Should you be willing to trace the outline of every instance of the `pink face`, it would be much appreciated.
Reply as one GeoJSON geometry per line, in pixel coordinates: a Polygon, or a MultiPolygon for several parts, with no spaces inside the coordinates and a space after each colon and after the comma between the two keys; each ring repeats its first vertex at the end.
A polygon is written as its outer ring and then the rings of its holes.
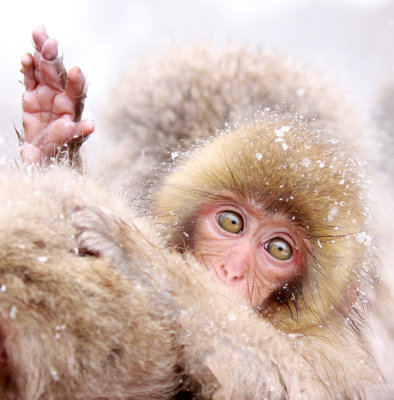
{"type": "Polygon", "coordinates": [[[284,218],[266,215],[251,206],[241,206],[234,202],[227,202],[209,207],[201,211],[196,221],[195,240],[195,253],[197,258],[202,261],[219,280],[231,287],[238,297],[243,298],[247,297],[253,307],[264,306],[265,302],[275,290],[291,281],[294,276],[300,273],[302,266],[302,242],[294,227],[284,218]]]}

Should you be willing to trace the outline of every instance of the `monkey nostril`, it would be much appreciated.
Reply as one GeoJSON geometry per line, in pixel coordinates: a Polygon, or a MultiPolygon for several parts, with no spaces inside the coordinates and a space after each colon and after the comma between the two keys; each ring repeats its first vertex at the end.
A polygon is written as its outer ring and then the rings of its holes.
{"type": "Polygon", "coordinates": [[[225,277],[226,281],[230,283],[233,282],[237,282],[241,281],[245,279],[245,271],[242,267],[242,269],[234,269],[228,266],[224,265],[223,265],[222,269],[224,277],[225,277]]]}
{"type": "Polygon", "coordinates": [[[220,264],[219,269],[225,277],[226,275],[227,277],[228,272],[225,264],[220,264]]]}
{"type": "Polygon", "coordinates": [[[221,267],[221,269],[223,276],[227,282],[228,278],[229,280],[229,272],[225,265],[223,264],[221,267]]]}

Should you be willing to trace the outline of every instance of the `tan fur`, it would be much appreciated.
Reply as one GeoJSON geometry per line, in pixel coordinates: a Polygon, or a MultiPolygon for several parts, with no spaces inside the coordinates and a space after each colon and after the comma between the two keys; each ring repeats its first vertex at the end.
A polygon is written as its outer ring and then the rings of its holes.
{"type": "MultiPolygon", "coordinates": [[[[84,204],[84,197],[92,204],[100,204],[103,208],[114,203],[98,186],[81,178],[58,171],[45,174],[28,176],[16,173],[2,176],[0,181],[1,213],[1,261],[0,284],[2,288],[0,305],[1,329],[5,337],[5,348],[8,354],[6,385],[0,389],[0,398],[25,400],[46,399],[148,399],[168,398],[179,383],[175,370],[177,354],[173,338],[173,328],[162,312],[157,316],[163,304],[150,296],[149,290],[141,291],[131,288],[131,283],[121,279],[111,270],[109,257],[99,257],[85,253],[78,246],[75,228],[71,225],[72,215],[81,214],[79,203],[84,204]],[[146,333],[154,331],[154,337],[146,333]]],[[[117,204],[118,211],[122,210],[122,204],[117,204]]]]}
{"type": "Polygon", "coordinates": [[[102,113],[106,116],[106,134],[110,135],[114,144],[113,152],[103,172],[114,187],[132,188],[130,195],[134,197],[140,193],[135,188],[152,176],[152,168],[156,167],[163,161],[176,157],[176,150],[187,149],[190,145],[190,139],[203,138],[236,123],[243,124],[245,119],[254,120],[265,107],[286,109],[289,115],[300,114],[314,127],[347,141],[352,148],[355,144],[354,140],[357,136],[357,147],[367,147],[367,157],[372,157],[374,151],[357,114],[331,82],[327,82],[321,75],[312,71],[296,61],[258,50],[254,51],[241,46],[229,45],[219,48],[206,44],[172,47],[156,57],[150,57],[120,76],[102,113]]]}
{"type": "Polygon", "coordinates": [[[110,123],[117,144],[115,162],[108,175],[115,187],[120,183],[134,190],[151,173],[151,169],[167,158],[180,159],[178,151],[189,146],[180,139],[205,138],[230,123],[229,130],[198,145],[196,150],[186,151],[154,200],[153,216],[166,226],[168,235],[158,236],[150,218],[137,217],[119,200],[96,183],[96,178],[80,177],[63,170],[3,173],[0,189],[2,236],[0,244],[0,350],[4,349],[9,357],[0,369],[2,383],[0,397],[7,400],[88,399],[155,399],[186,398],[223,400],[256,399],[375,399],[380,389],[380,372],[370,351],[367,322],[363,308],[367,298],[360,295],[352,308],[352,298],[358,290],[363,291],[374,273],[372,252],[368,244],[368,220],[361,175],[352,152],[347,153],[333,138],[341,137],[349,144],[353,138],[365,139],[352,109],[319,77],[275,56],[230,46],[220,51],[205,46],[173,51],[131,73],[118,89],[110,123]],[[235,299],[185,249],[187,234],[192,233],[192,219],[207,196],[234,196],[286,215],[299,229],[309,250],[300,291],[290,292],[285,304],[274,304],[263,317],[235,299]],[[166,145],[178,146],[169,158],[166,145]],[[183,253],[168,249],[169,245],[181,247],[183,253]]]}
{"type": "MultiPolygon", "coordinates": [[[[284,303],[274,304],[265,314],[274,325],[288,332],[314,335],[332,332],[332,344],[342,340],[345,329],[360,347],[369,347],[365,340],[366,330],[365,305],[368,301],[363,292],[374,284],[376,262],[370,241],[364,183],[368,179],[354,150],[373,160],[376,156],[375,149],[362,126],[360,118],[331,84],[324,82],[320,76],[289,60],[270,54],[229,45],[219,50],[208,45],[174,48],[153,60],[148,60],[124,76],[113,92],[108,129],[118,143],[116,160],[119,164],[110,169],[111,181],[133,189],[138,181],[143,182],[160,161],[181,160],[165,181],[158,194],[153,191],[153,214],[165,226],[169,244],[182,249],[194,246],[188,239],[193,237],[193,220],[202,204],[219,195],[257,203],[261,207],[287,215],[302,233],[308,249],[307,271],[302,277],[302,291],[289,288],[284,303]],[[200,140],[195,151],[190,145],[189,139],[204,138],[227,127],[227,131],[217,139],[200,140]],[[289,133],[277,134],[283,126],[291,128],[289,133]],[[361,294],[356,305],[351,307],[357,292],[361,294]],[[163,151],[165,143],[171,150],[163,151]]],[[[327,356],[335,364],[340,361],[337,353],[328,351],[327,356]]]]}
{"type": "Polygon", "coordinates": [[[193,398],[214,399],[293,399],[362,398],[365,392],[375,387],[378,372],[374,362],[358,336],[344,324],[340,332],[322,328],[310,334],[286,334],[255,314],[244,304],[234,303],[232,296],[191,258],[169,252],[153,234],[148,220],[133,217],[126,212],[121,200],[112,197],[96,184],[64,171],[55,170],[28,176],[17,171],[2,175],[0,186],[2,235],[0,253],[1,298],[0,311],[5,348],[9,357],[6,366],[6,385],[0,389],[1,399],[170,399],[179,388],[192,390],[193,398]]]}
{"type": "Polygon", "coordinates": [[[289,290],[283,305],[275,304],[272,319],[285,331],[305,331],[312,326],[335,323],[339,314],[346,318],[352,305],[348,294],[366,286],[367,277],[375,275],[370,245],[363,243],[369,233],[365,218],[366,211],[363,201],[363,189],[365,178],[356,160],[349,157],[340,146],[313,129],[304,121],[274,113],[267,113],[266,117],[254,123],[220,135],[211,142],[180,162],[155,195],[153,212],[165,225],[170,244],[182,248],[194,234],[193,223],[202,208],[221,197],[235,200],[238,204],[247,203],[272,215],[284,215],[298,231],[307,249],[301,280],[302,289],[289,290]]]}

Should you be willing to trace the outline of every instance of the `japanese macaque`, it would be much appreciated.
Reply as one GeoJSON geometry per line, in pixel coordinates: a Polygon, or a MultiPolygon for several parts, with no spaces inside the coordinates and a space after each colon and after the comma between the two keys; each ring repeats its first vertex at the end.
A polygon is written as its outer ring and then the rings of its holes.
{"type": "MultiPolygon", "coordinates": [[[[188,149],[182,156],[175,149],[168,175],[151,191],[151,215],[139,216],[89,175],[81,176],[72,171],[53,166],[46,169],[3,173],[0,186],[2,238],[0,253],[0,301],[2,399],[159,399],[182,398],[209,399],[341,399],[378,397],[380,372],[371,352],[365,308],[369,286],[374,285],[375,257],[371,249],[363,172],[355,155],[334,135],[358,133],[352,120],[348,122],[342,104],[336,105],[328,89],[308,87],[314,79],[298,71],[291,73],[296,80],[291,85],[279,72],[293,70],[278,58],[253,54],[233,48],[215,56],[212,51],[190,50],[194,60],[184,64],[185,55],[172,53],[173,74],[161,73],[139,103],[153,98],[149,113],[131,104],[117,123],[125,128],[129,123],[134,143],[158,136],[168,143],[182,136],[206,136],[230,114],[235,118],[230,127],[188,149]],[[178,81],[180,90],[177,95],[168,89],[178,81]],[[163,108],[156,111],[156,93],[163,108]],[[174,121],[173,135],[166,131],[174,121]],[[191,66],[200,66],[199,74],[191,66]]],[[[72,161],[82,139],[94,130],[92,121],[80,121],[84,86],[81,71],[58,74],[63,68],[57,57],[57,46],[41,28],[33,33],[37,53],[23,59],[27,93],[23,100],[26,140],[22,154],[26,160],[45,164],[65,154],[72,161]],[[66,153],[62,151],[69,140],[79,143],[66,153]],[[65,101],[60,112],[54,106],[58,98],[65,101]]],[[[164,152],[154,145],[146,163],[152,165],[165,159],[164,152]]],[[[129,160],[136,175],[130,188],[141,178],[137,160],[129,160]]]]}
{"type": "MultiPolygon", "coordinates": [[[[90,179],[55,169],[26,175],[18,171],[1,176],[0,188],[2,229],[1,234],[0,292],[1,340],[2,356],[0,398],[5,399],[164,399],[177,398],[232,399],[361,398],[376,385],[379,374],[364,337],[352,324],[357,309],[349,310],[347,319],[336,310],[326,313],[323,305],[320,315],[309,314],[317,323],[310,322],[309,328],[290,329],[293,322],[287,323],[288,334],[253,312],[246,301],[235,298],[225,285],[218,283],[206,269],[191,256],[169,251],[150,225],[150,219],[134,218],[123,203],[90,179]]],[[[341,286],[325,302],[342,303],[341,286]]]]}
{"type": "Polygon", "coordinates": [[[191,249],[196,257],[237,293],[247,295],[251,304],[276,322],[286,331],[301,330],[324,323],[336,324],[338,313],[346,318],[355,299],[360,282],[372,271],[363,241],[366,229],[361,188],[364,176],[359,173],[354,161],[348,158],[341,147],[322,137],[301,121],[269,113],[265,118],[214,139],[211,144],[195,153],[171,173],[155,196],[154,213],[164,222],[171,246],[182,249],[191,249]]]}

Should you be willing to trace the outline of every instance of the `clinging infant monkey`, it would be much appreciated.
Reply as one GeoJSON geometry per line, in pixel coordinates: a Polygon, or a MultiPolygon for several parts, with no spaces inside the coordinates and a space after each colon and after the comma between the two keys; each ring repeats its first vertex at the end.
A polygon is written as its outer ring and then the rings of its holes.
{"type": "MultiPolygon", "coordinates": [[[[140,106],[124,112],[126,122],[133,117],[131,134],[138,141],[140,132],[150,132],[150,137],[164,135],[172,110],[183,107],[173,135],[190,127],[190,134],[197,135],[200,120],[202,132],[208,132],[228,114],[242,116],[242,104],[248,120],[235,124],[176,158],[168,174],[152,193],[151,218],[133,217],[133,212],[116,206],[104,189],[84,177],[59,169],[35,172],[27,181],[19,176],[3,177],[4,196],[17,205],[12,214],[15,226],[6,219],[11,217],[3,210],[4,235],[21,239],[3,242],[1,269],[6,288],[0,310],[2,333],[4,395],[6,399],[91,399],[194,398],[232,399],[361,398],[377,390],[378,373],[365,332],[367,324],[363,311],[363,292],[374,274],[373,255],[368,243],[364,177],[356,160],[332,134],[341,113],[313,104],[315,94],[301,93],[297,87],[285,87],[264,101],[260,99],[270,84],[270,63],[281,66],[281,60],[232,49],[213,59],[211,50],[196,49],[194,65],[207,65],[207,71],[197,76],[181,54],[173,62],[183,73],[176,74],[182,96],[162,104],[162,115],[139,113],[146,98],[155,99],[155,88],[146,87],[147,95],[138,92],[140,106]],[[233,110],[225,107],[231,99],[213,89],[212,79],[223,91],[233,74],[258,85],[253,93],[235,99],[233,110]],[[228,54],[255,62],[225,65],[228,54]],[[34,349],[37,365],[29,362],[30,349],[34,349]],[[48,210],[40,204],[42,197],[51,204],[48,210]],[[37,225],[24,223],[32,214],[37,225]],[[56,252],[62,252],[61,263],[56,262],[56,252]],[[285,104],[276,100],[282,90],[285,104]],[[25,199],[24,205],[16,203],[21,194],[25,199]],[[61,334],[57,339],[51,336],[52,329],[61,334]],[[266,66],[265,75],[255,66],[266,66]],[[259,114],[250,117],[254,105],[259,114]],[[22,245],[23,262],[18,260],[22,245]],[[55,312],[61,304],[61,316],[55,312]],[[49,361],[42,357],[48,351],[49,361]],[[258,105],[271,106],[263,110],[258,105]]],[[[91,121],[79,121],[84,93],[83,74],[74,68],[66,75],[57,56],[57,44],[40,28],[32,34],[37,48],[34,57],[26,56],[23,63],[27,93],[24,97],[25,160],[43,163],[64,155],[74,163],[81,139],[94,130],[91,121]]],[[[171,84],[164,68],[161,88],[171,84]]]]}

